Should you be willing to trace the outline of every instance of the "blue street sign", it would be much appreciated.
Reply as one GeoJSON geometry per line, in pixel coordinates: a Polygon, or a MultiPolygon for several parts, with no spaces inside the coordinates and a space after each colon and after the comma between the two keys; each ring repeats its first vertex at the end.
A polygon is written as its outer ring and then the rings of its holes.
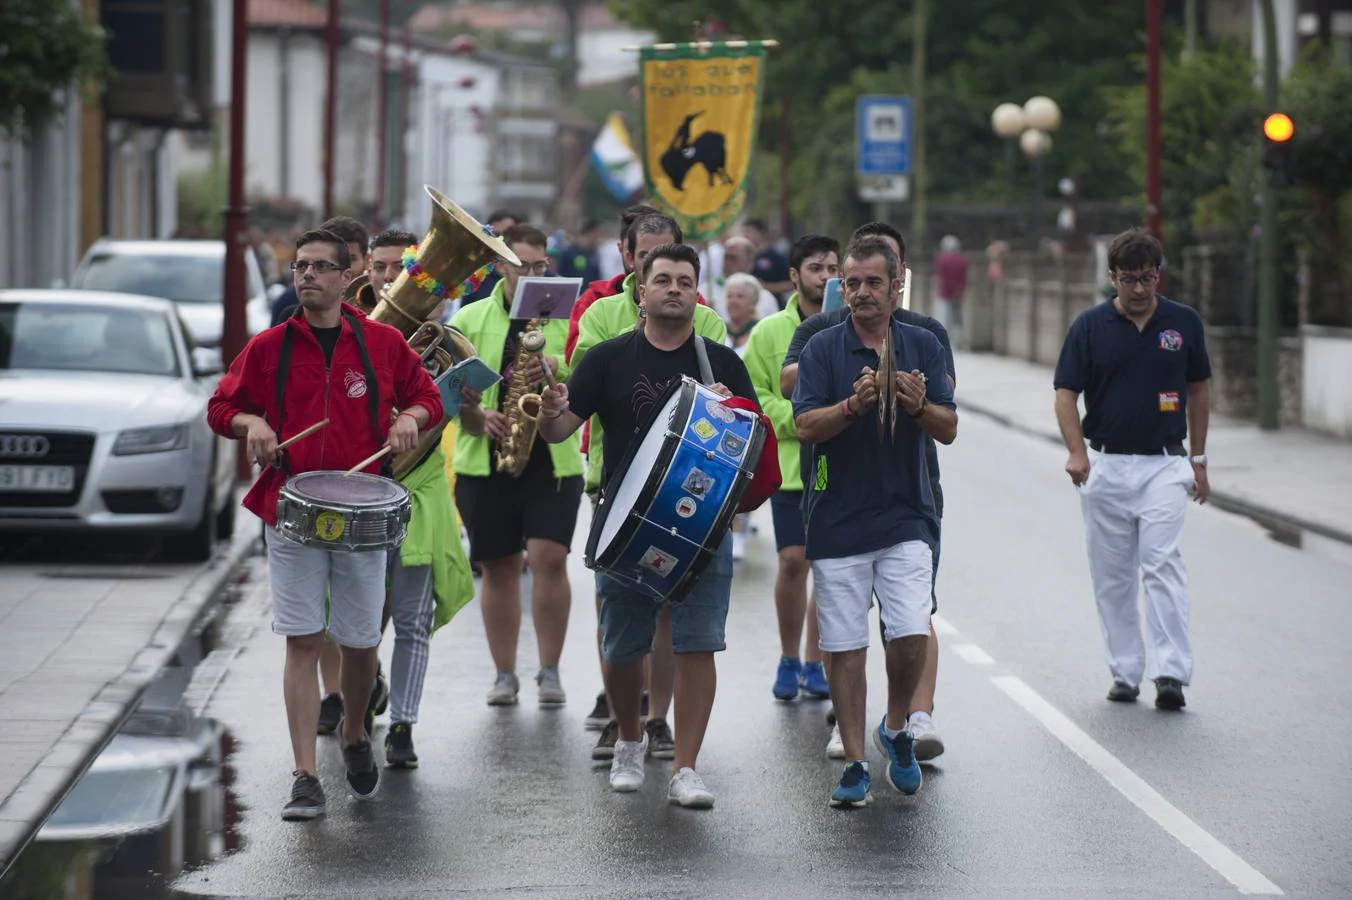
{"type": "Polygon", "coordinates": [[[857,174],[863,176],[907,175],[910,171],[910,138],[912,123],[911,98],[902,96],[860,96],[857,101],[856,118],[857,174]]]}

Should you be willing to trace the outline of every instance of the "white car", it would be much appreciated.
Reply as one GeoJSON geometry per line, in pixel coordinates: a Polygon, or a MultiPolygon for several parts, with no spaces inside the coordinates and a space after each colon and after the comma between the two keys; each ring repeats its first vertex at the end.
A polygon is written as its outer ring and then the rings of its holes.
{"type": "MultiPolygon", "coordinates": [[[[100,239],[93,243],[73,274],[70,286],[81,289],[119,292],[166,298],[174,301],[191,332],[196,346],[220,348],[224,321],[223,290],[225,243],[219,240],[118,240],[100,239]]],[[[256,257],[251,250],[246,253],[246,330],[250,336],[268,328],[271,319],[268,297],[256,257]]]]}
{"type": "Polygon", "coordinates": [[[0,532],[135,531],[164,535],[171,556],[197,560],[210,558],[217,540],[234,530],[235,442],[215,435],[206,424],[206,407],[221,369],[219,351],[193,348],[175,304],[161,298],[77,290],[0,290],[0,532]]]}

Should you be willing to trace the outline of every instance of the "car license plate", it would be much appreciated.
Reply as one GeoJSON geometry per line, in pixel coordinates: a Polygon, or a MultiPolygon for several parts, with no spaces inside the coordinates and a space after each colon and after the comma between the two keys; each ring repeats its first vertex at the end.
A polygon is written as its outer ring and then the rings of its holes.
{"type": "Polygon", "coordinates": [[[44,493],[65,493],[74,490],[74,468],[70,466],[34,466],[0,465],[0,491],[44,493]]]}

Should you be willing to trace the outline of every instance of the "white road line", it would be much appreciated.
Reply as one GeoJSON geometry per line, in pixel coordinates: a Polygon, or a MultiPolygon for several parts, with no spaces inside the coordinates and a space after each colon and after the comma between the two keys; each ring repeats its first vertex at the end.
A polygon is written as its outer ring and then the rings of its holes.
{"type": "Polygon", "coordinates": [[[948,644],[949,649],[969,664],[986,666],[995,664],[995,660],[977,645],[969,643],[948,644]]]}
{"type": "Polygon", "coordinates": [[[1054,707],[1020,678],[1013,676],[993,676],[990,681],[1046,727],[1053,735],[1100,774],[1109,784],[1244,894],[1265,895],[1283,895],[1282,890],[1170,803],[1141,778],[1054,707]]]}
{"type": "Polygon", "coordinates": [[[940,615],[936,614],[931,616],[931,623],[936,634],[942,636],[955,636],[959,633],[957,628],[940,615]]]}

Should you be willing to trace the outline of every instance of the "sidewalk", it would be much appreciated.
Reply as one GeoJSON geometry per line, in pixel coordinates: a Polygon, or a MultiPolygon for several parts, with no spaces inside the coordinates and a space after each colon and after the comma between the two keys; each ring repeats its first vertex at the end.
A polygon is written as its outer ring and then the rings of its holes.
{"type": "MultiPolygon", "coordinates": [[[[1312,535],[1352,545],[1352,443],[1308,430],[1293,429],[1265,432],[1250,423],[1212,415],[1207,448],[1213,502],[1217,507],[1255,518],[1292,541],[1312,535]]],[[[1044,366],[991,354],[957,353],[958,384],[957,399],[960,414],[965,410],[992,417],[1015,429],[1040,436],[1062,446],[1053,411],[1052,369],[1044,366]]]]}
{"type": "Polygon", "coordinates": [[[205,610],[221,596],[245,560],[257,551],[259,530],[253,517],[241,515],[232,541],[208,565],[23,563],[0,568],[0,745],[0,874],[12,863],[137,704],[144,690],[168,661],[205,610]]]}

